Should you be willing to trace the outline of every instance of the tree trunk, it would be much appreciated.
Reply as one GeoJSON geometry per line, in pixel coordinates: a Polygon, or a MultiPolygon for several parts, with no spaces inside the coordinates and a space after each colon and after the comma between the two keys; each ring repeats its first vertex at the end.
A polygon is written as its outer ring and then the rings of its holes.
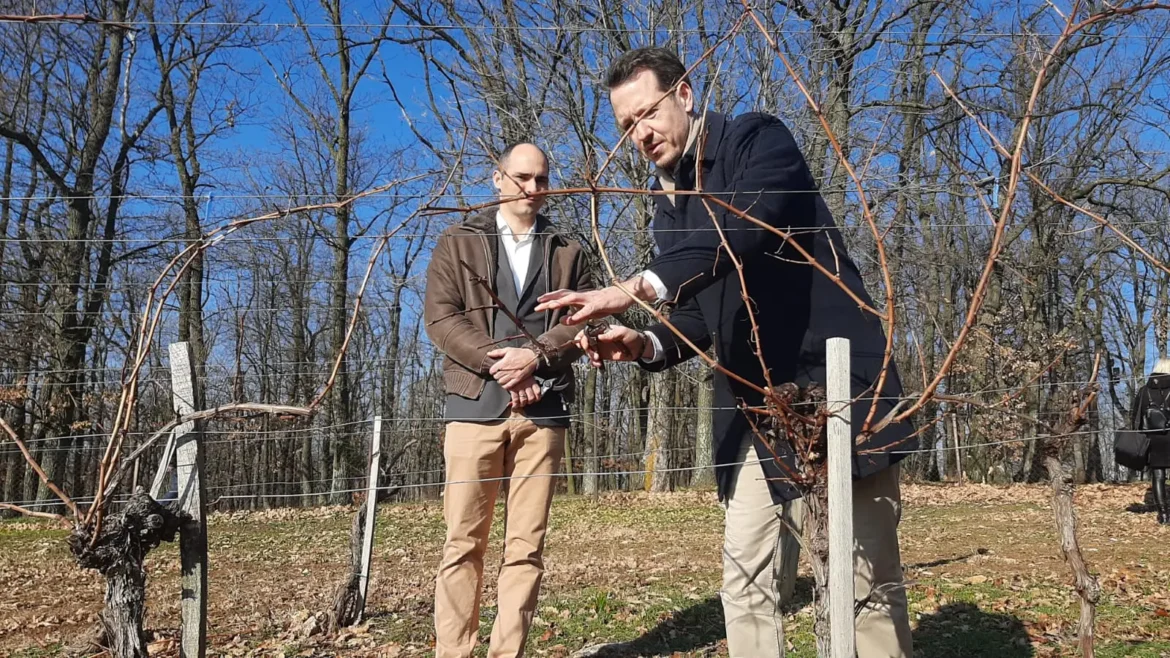
{"type": "Polygon", "coordinates": [[[698,389],[696,408],[698,419],[696,433],[696,448],[694,462],[696,470],[691,483],[692,488],[703,490],[715,490],[716,482],[713,464],[714,457],[713,440],[713,407],[714,403],[713,388],[714,370],[704,364],[701,368],[701,383],[698,389]]]}
{"type": "Polygon", "coordinates": [[[1075,484],[1084,484],[1086,481],[1086,462],[1084,454],[1084,444],[1083,437],[1073,437],[1072,443],[1073,459],[1073,476],[1075,484]]]}
{"type": "MultiPolygon", "coordinates": [[[[632,455],[646,447],[645,441],[647,420],[648,389],[647,382],[649,375],[638,368],[629,381],[635,408],[630,411],[630,425],[625,447],[621,449],[614,449],[613,454],[628,453],[632,455]]],[[[618,486],[628,490],[632,490],[648,478],[639,478],[618,474],[618,486]]]]}
{"type": "Polygon", "coordinates": [[[829,561],[828,490],[827,477],[821,477],[804,496],[805,510],[804,533],[808,548],[807,554],[814,580],[813,590],[814,608],[814,629],[818,658],[827,658],[831,657],[830,644],[830,620],[828,571],[829,561]]]}
{"type": "Polygon", "coordinates": [[[669,408],[673,390],[673,373],[658,373],[650,378],[650,395],[645,448],[643,461],[645,470],[644,487],[645,491],[660,492],[668,491],[670,484],[669,471],[670,463],[669,454],[670,412],[669,408]]]}
{"type": "Polygon", "coordinates": [[[330,612],[328,628],[331,634],[339,628],[351,626],[357,623],[362,612],[360,608],[360,586],[361,562],[364,538],[366,509],[368,504],[368,499],[358,507],[351,523],[349,549],[349,572],[338,587],[335,593],[330,612]]]}
{"type": "MultiPolygon", "coordinates": [[[[610,387],[614,385],[611,375],[612,369],[606,369],[599,372],[595,398],[595,417],[598,423],[598,452],[604,455],[613,455],[620,452],[619,445],[620,434],[618,426],[609,408],[610,402],[610,387]]],[[[611,490],[618,488],[616,481],[613,477],[607,476],[599,479],[598,484],[599,491],[607,488],[611,490]]],[[[598,459],[599,472],[604,472],[607,467],[607,463],[613,463],[613,457],[608,457],[606,462],[598,459]]]]}
{"type": "MultiPolygon", "coordinates": [[[[330,420],[335,426],[331,431],[332,482],[330,499],[333,504],[344,504],[352,460],[349,422],[353,421],[347,357],[344,344],[348,321],[348,305],[349,262],[351,245],[349,206],[336,208],[334,215],[333,256],[333,282],[330,301],[332,333],[331,346],[331,361],[340,362],[335,383],[330,396],[330,420]]],[[[346,36],[340,23],[342,12],[341,3],[335,0],[326,7],[331,19],[337,23],[334,27],[338,79],[334,96],[337,111],[335,134],[322,138],[333,139],[332,154],[335,181],[334,192],[337,201],[342,201],[352,193],[350,170],[351,142],[351,105],[353,88],[357,81],[351,78],[351,41],[346,36]]]]}
{"type": "Polygon", "coordinates": [[[331,309],[330,313],[332,329],[331,354],[331,364],[340,357],[340,365],[335,383],[329,397],[329,419],[332,426],[329,430],[332,466],[330,504],[343,504],[347,501],[345,491],[350,471],[351,451],[347,433],[351,419],[348,359],[342,352],[348,321],[348,271],[350,240],[348,233],[348,209],[342,208],[336,213],[335,222],[333,275],[334,280],[330,302],[331,309]]]}
{"type": "Polygon", "coordinates": [[[144,630],[146,573],[144,569],[144,560],[148,552],[164,541],[172,542],[186,516],[161,505],[140,488],[134,493],[122,514],[107,519],[97,541],[91,546],[90,526],[78,527],[68,539],[71,550],[81,567],[99,571],[107,579],[105,606],[99,617],[99,645],[109,648],[114,658],[148,658],[146,637],[144,630]]]}
{"type": "MultiPolygon", "coordinates": [[[[27,469],[25,458],[19,454],[13,454],[5,473],[5,500],[12,501],[27,500],[25,492],[26,488],[25,482],[28,477],[35,477],[31,469],[27,469]]],[[[26,434],[26,420],[28,399],[35,394],[30,383],[33,377],[28,377],[24,387],[26,399],[14,405],[9,416],[9,423],[13,431],[24,440],[28,438],[26,434]]],[[[31,366],[31,345],[28,349],[23,350],[16,365],[19,372],[28,372],[31,366]]],[[[22,290],[22,296],[27,295],[22,290]]]]}
{"type": "Polygon", "coordinates": [[[385,374],[383,382],[381,407],[379,412],[386,419],[395,419],[398,403],[398,390],[401,385],[399,363],[401,357],[401,299],[404,287],[400,285],[395,287],[391,305],[389,322],[386,332],[388,342],[385,354],[386,363],[384,370],[385,374]]]}
{"type": "MultiPolygon", "coordinates": [[[[9,139],[5,144],[3,172],[0,176],[0,236],[9,237],[9,227],[12,216],[13,174],[15,143],[9,139]]],[[[8,243],[6,239],[0,246],[0,273],[5,272],[4,267],[7,261],[8,243]]],[[[7,296],[7,286],[0,290],[0,307],[6,306],[7,296]]]]}
{"type": "Polygon", "coordinates": [[[146,649],[147,639],[143,630],[143,622],[145,614],[145,593],[146,575],[141,563],[128,562],[106,572],[107,586],[105,597],[105,606],[100,616],[104,638],[113,656],[123,658],[147,658],[148,654],[146,649]]]}
{"type": "Polygon", "coordinates": [[[1100,598],[1100,587],[1096,577],[1091,574],[1082,554],[1077,537],[1077,523],[1073,498],[1073,476],[1064,467],[1056,455],[1056,450],[1050,450],[1044,461],[1049,474],[1049,484],[1051,488],[1054,517],[1061,544],[1061,552],[1073,575],[1075,588],[1081,600],[1078,628],[1078,639],[1082,658],[1092,658],[1094,654],[1096,605],[1100,598]]]}

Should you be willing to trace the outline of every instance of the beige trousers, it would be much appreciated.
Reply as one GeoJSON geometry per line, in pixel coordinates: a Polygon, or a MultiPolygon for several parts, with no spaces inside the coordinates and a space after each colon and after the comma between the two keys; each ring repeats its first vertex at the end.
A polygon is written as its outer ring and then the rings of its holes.
{"type": "MultiPolygon", "coordinates": [[[[800,546],[790,528],[799,533],[803,525],[804,505],[798,500],[782,505],[773,503],[760,465],[748,464],[736,468],[732,488],[725,502],[725,528],[722,597],[730,658],[783,658],[785,646],[780,605],[790,598],[795,579],[800,546]]],[[[913,651],[897,534],[901,510],[898,466],[893,467],[854,483],[854,533],[855,599],[866,602],[855,621],[858,658],[909,658],[913,651]]],[[[739,462],[758,459],[749,439],[741,446],[739,462]]]]}
{"type": "Polygon", "coordinates": [[[505,522],[503,559],[498,575],[498,610],[487,655],[492,658],[521,657],[535,610],[544,567],[542,556],[551,501],[564,448],[565,428],[539,427],[521,415],[516,413],[497,423],[448,423],[444,441],[447,484],[444,491],[444,515],[448,530],[436,581],[435,608],[436,658],[469,658],[476,643],[479,625],[484,556],[499,487],[505,487],[505,522]],[[473,482],[479,480],[506,477],[511,479],[473,482]]]}

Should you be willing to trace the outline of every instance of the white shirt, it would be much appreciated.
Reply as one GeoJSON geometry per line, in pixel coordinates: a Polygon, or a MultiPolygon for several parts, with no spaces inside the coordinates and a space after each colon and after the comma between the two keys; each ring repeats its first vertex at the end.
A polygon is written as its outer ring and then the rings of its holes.
{"type": "Polygon", "coordinates": [[[535,223],[523,234],[514,233],[500,212],[497,211],[496,224],[513,274],[516,294],[518,298],[522,293],[527,276],[535,236],[534,231],[535,223]]]}

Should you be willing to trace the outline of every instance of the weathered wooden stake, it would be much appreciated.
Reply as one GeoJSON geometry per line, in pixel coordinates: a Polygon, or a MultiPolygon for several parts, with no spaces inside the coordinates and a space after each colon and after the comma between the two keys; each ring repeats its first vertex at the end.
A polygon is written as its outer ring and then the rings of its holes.
{"type": "Polygon", "coordinates": [[[364,617],[364,611],[367,600],[377,507],[377,495],[379,480],[379,472],[381,453],[381,434],[382,416],[374,417],[373,434],[371,438],[369,473],[367,487],[365,527],[363,541],[359,587],[358,610],[358,624],[364,617]]]}
{"type": "Polygon", "coordinates": [[[573,458],[571,432],[566,432],[564,444],[563,464],[565,471],[565,477],[567,489],[567,494],[571,496],[576,495],[576,489],[572,462],[573,458]]]}
{"type": "MultiPolygon", "coordinates": [[[[207,577],[207,538],[205,514],[205,494],[202,476],[204,460],[200,443],[200,429],[192,422],[179,425],[173,433],[177,461],[178,507],[191,517],[180,528],[180,551],[182,572],[181,627],[180,658],[204,658],[206,653],[207,577]]],[[[193,413],[197,382],[189,343],[182,342],[169,345],[174,411],[181,416],[193,413]]],[[[160,478],[156,473],[156,485],[160,478]]]]}
{"type": "Polygon", "coordinates": [[[394,452],[387,456],[385,470],[381,465],[380,427],[382,418],[375,416],[374,443],[371,447],[370,471],[366,499],[354,514],[350,525],[349,558],[344,578],[336,590],[328,617],[328,632],[360,623],[368,594],[368,583],[372,558],[373,539],[377,502],[391,497],[398,489],[393,487],[381,487],[380,474],[391,470],[408,450],[418,443],[418,439],[409,440],[394,452]]]}
{"type": "Polygon", "coordinates": [[[852,459],[850,341],[844,338],[830,338],[827,342],[827,406],[832,415],[828,424],[828,510],[829,536],[829,603],[832,658],[856,658],[855,639],[853,543],[852,459]]]}

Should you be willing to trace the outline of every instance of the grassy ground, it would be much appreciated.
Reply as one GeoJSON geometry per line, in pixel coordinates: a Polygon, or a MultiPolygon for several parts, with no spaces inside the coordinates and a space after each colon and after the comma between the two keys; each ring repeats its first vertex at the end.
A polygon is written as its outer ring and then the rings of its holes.
{"type": "MultiPolygon", "coordinates": [[[[444,531],[439,505],[425,503],[382,507],[380,511],[368,622],[331,636],[321,632],[318,614],[328,608],[346,557],[350,508],[213,515],[210,525],[210,644],[216,656],[430,656],[433,575],[444,531]]],[[[554,504],[543,595],[529,645],[530,656],[567,656],[587,645],[622,642],[621,656],[725,656],[718,590],[722,514],[712,494],[685,493],[666,495],[606,495],[599,499],[559,498],[554,504]]],[[[918,657],[1015,658],[1074,655],[1076,603],[1057,545],[1044,489],[1031,487],[907,486],[902,536],[918,657]]],[[[1170,529],[1155,525],[1153,515],[1125,509],[1143,497],[1138,487],[1084,487],[1077,493],[1085,555],[1104,586],[1098,629],[1100,656],[1170,656],[1170,529]]],[[[101,606],[103,583],[97,575],[73,566],[59,532],[35,522],[0,522],[0,655],[50,656],[92,624],[101,606]]],[[[178,623],[178,558],[175,546],[164,546],[149,556],[149,627],[153,632],[152,655],[177,656],[174,640],[178,623]]],[[[802,571],[795,602],[785,620],[792,656],[814,657],[807,572],[802,571]]],[[[489,566],[481,634],[486,639],[494,613],[494,583],[489,566]]],[[[487,564],[499,564],[499,522],[487,564]]]]}

